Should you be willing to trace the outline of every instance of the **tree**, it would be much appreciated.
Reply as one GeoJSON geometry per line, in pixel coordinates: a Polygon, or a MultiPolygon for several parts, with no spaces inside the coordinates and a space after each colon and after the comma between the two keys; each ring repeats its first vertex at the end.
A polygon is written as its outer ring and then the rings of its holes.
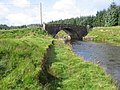
{"type": "Polygon", "coordinates": [[[5,25],[1,24],[0,27],[0,29],[5,29],[6,30],[10,28],[8,26],[4,24],[5,25]]]}
{"type": "Polygon", "coordinates": [[[118,25],[120,25],[120,6],[118,6],[118,15],[119,13],[118,18],[118,25]]]}
{"type": "Polygon", "coordinates": [[[96,23],[95,26],[104,26],[105,24],[105,18],[104,17],[106,13],[106,10],[101,11],[97,12],[95,20],[96,23]]]}
{"type": "Polygon", "coordinates": [[[114,26],[118,25],[118,9],[117,5],[113,2],[108,9],[106,13],[105,22],[105,26],[114,26]]]}
{"type": "MultiPolygon", "coordinates": [[[[106,9],[105,9],[101,11],[98,11],[96,15],[97,16],[83,16],[75,18],[66,19],[62,20],[62,22],[62,24],[70,24],[76,25],[87,26],[88,25],[96,27],[97,26],[115,26],[120,25],[120,6],[118,6],[113,2],[106,11],[106,9]]],[[[60,20],[56,21],[51,22],[53,23],[53,22],[57,24],[61,24],[60,22],[61,22],[60,20]]]]}

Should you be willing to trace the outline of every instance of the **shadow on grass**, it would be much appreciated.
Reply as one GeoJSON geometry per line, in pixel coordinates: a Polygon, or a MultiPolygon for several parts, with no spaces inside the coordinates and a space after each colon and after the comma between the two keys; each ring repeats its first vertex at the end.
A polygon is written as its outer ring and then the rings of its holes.
{"type": "Polygon", "coordinates": [[[49,67],[53,64],[51,63],[55,62],[56,54],[55,52],[54,41],[52,41],[52,44],[48,46],[47,50],[46,48],[46,53],[45,53],[42,61],[41,68],[42,69],[40,73],[39,74],[38,79],[40,84],[42,84],[43,88],[42,86],[43,90],[45,89],[46,90],[46,89],[53,90],[58,90],[56,89],[61,87],[60,83],[61,81],[62,80],[56,77],[57,76],[51,75],[53,74],[49,72],[49,67]]]}

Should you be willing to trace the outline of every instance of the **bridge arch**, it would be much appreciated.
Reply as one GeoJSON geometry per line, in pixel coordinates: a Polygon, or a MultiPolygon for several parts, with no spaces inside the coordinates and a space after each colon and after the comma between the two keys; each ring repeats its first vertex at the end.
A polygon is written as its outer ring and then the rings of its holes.
{"type": "Polygon", "coordinates": [[[70,34],[71,39],[83,40],[82,39],[82,37],[86,35],[87,35],[87,28],[83,26],[74,25],[66,24],[48,24],[44,26],[45,29],[48,33],[49,34],[53,36],[54,38],[58,32],[62,30],[65,31],[69,36],[70,34]]]}
{"type": "Polygon", "coordinates": [[[73,29],[69,28],[62,28],[57,31],[59,32],[56,32],[56,35],[54,37],[62,30],[68,34],[72,40],[77,38],[79,36],[77,34],[73,29]]]}

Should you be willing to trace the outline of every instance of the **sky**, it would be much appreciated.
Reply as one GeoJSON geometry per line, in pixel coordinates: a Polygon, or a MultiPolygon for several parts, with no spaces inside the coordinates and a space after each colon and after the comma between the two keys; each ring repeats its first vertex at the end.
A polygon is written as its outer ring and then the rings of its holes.
{"type": "Polygon", "coordinates": [[[99,11],[108,8],[110,4],[114,1],[117,5],[120,5],[120,0],[0,0],[0,24],[6,24],[10,26],[12,25],[15,26],[22,25],[37,24],[41,23],[40,20],[40,3],[42,3],[42,14],[43,22],[48,23],[46,22],[57,20],[71,18],[79,17],[81,16],[96,15],[97,11],[99,11]]]}

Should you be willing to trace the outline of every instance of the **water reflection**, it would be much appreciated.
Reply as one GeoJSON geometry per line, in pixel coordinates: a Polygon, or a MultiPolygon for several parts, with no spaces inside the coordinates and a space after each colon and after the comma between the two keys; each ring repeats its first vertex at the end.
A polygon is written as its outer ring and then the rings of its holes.
{"type": "MultiPolygon", "coordinates": [[[[119,85],[119,88],[120,86],[120,46],[114,46],[106,44],[97,43],[91,42],[84,42],[76,41],[78,42],[74,42],[72,45],[73,51],[77,54],[81,56],[88,61],[92,61],[92,62],[100,64],[107,73],[112,75],[113,79],[117,80],[117,81],[119,85]]],[[[120,90],[120,88],[119,89],[120,90]]]]}

